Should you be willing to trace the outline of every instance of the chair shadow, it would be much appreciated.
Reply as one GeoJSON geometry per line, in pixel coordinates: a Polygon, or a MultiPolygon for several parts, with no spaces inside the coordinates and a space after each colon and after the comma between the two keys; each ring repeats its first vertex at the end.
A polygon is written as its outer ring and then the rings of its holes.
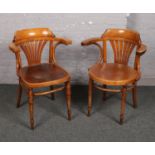
{"type": "MultiPolygon", "coordinates": [[[[115,99],[120,100],[120,105],[121,103],[121,97],[119,93],[119,95],[114,93],[107,93],[106,99],[104,102],[102,99],[102,95],[101,98],[101,102],[99,102],[99,105],[98,103],[94,109],[96,109],[92,111],[91,115],[92,115],[96,112],[100,112],[102,109],[103,108],[108,108],[108,107],[107,103],[108,105],[108,99],[115,97],[115,99]],[[106,104],[107,106],[105,106],[106,104]]],[[[118,114],[118,118],[117,118],[111,114],[106,112],[104,114],[102,113],[103,115],[109,118],[119,124],[120,124],[119,119],[119,112],[118,114]]],[[[127,101],[126,99],[126,104],[133,108],[134,109],[131,103],[130,101],[129,103],[129,100],[131,97],[132,100],[132,96],[130,95],[131,96],[129,97],[127,101]]],[[[136,118],[133,116],[129,116],[131,117],[125,118],[124,123],[127,123],[132,117],[132,119],[136,118]]]]}
{"type": "MultiPolygon", "coordinates": [[[[60,97],[55,94],[56,95],[55,100],[52,100],[50,96],[51,95],[49,95],[34,97],[34,107],[37,104],[38,107],[42,108],[46,111],[50,113],[54,113],[53,114],[61,117],[65,119],[69,122],[67,118],[67,111],[66,104],[65,93],[60,93],[62,94],[58,94],[61,95],[61,99],[62,97],[65,102],[65,106],[64,104],[63,106],[64,102],[60,104],[60,102],[58,103],[61,107],[60,109],[55,105],[57,101],[57,97],[60,97]],[[38,99],[40,98],[44,98],[45,101],[47,98],[47,104],[42,103],[38,103],[38,99]],[[64,112],[62,112],[62,106],[64,108],[64,112]],[[51,104],[48,102],[51,101],[51,104]],[[55,104],[52,104],[53,103],[55,104]]],[[[40,126],[42,123],[49,122],[47,121],[51,118],[49,118],[49,114],[48,116],[44,115],[43,117],[39,118],[39,120],[40,121],[36,122],[35,128],[40,126]]],[[[26,103],[28,107],[28,99],[25,99],[23,102],[23,96],[22,94],[22,98],[20,107],[16,109],[20,110],[20,108],[21,108],[25,107],[26,103]]],[[[30,127],[20,119],[18,117],[18,120],[19,124],[28,128],[30,127]]],[[[74,120],[78,115],[79,114],[72,113],[72,120],[74,120]]],[[[73,103],[71,109],[75,107],[73,103]]],[[[13,119],[16,121],[17,123],[17,119],[13,119]]],[[[73,100],[72,103],[74,102],[73,100]]],[[[28,118],[29,120],[29,115],[28,118]]],[[[25,97],[27,97],[26,95],[25,97]]],[[[16,108],[16,106],[14,107],[16,108]]],[[[73,98],[74,100],[74,97],[73,98]]],[[[35,107],[34,108],[35,110],[35,107]]],[[[28,112],[28,109],[27,110],[28,112]]],[[[35,114],[35,111],[34,112],[35,114]]]]}
{"type": "Polygon", "coordinates": [[[86,85],[82,86],[78,85],[73,85],[72,88],[72,108],[76,109],[81,113],[86,115],[86,110],[85,110],[87,107],[87,103],[88,103],[87,99],[88,93],[87,94],[88,87],[86,85]]]}
{"type": "MultiPolygon", "coordinates": [[[[9,97],[11,98],[7,98],[2,102],[7,102],[7,104],[3,104],[3,106],[1,106],[0,112],[2,116],[9,120],[9,121],[17,123],[18,121],[18,124],[23,126],[27,128],[29,128],[29,118],[28,109],[26,109],[27,111],[28,117],[27,115],[27,120],[21,118],[16,111],[17,110],[20,110],[20,108],[23,108],[24,108],[26,104],[28,104],[27,96],[22,96],[22,102],[21,107],[17,109],[16,109],[16,99],[15,101],[14,96],[16,96],[16,91],[17,87],[16,85],[12,87],[10,85],[8,90],[9,90],[8,94],[13,94],[9,97]],[[11,113],[11,117],[8,117],[8,113],[11,113]],[[14,105],[10,104],[12,103],[13,100],[15,103],[14,105]],[[15,108],[16,110],[14,110],[14,109],[11,108],[15,108]],[[24,97],[24,102],[23,100],[24,97]]],[[[83,86],[73,85],[72,88],[72,104],[71,108],[73,112],[72,113],[72,120],[76,119],[80,114],[81,113],[87,115],[87,105],[88,99],[87,101],[88,92],[87,94],[88,88],[88,86],[83,86]],[[78,110],[78,112],[74,111],[74,109],[78,110]]],[[[51,105],[50,103],[47,103],[47,105],[43,103],[38,103],[37,101],[37,97],[34,98],[34,107],[36,103],[37,104],[39,104],[37,106],[46,110],[50,113],[51,112],[55,115],[56,115],[63,118],[67,120],[67,116],[66,105],[63,101],[66,103],[65,96],[64,92],[58,95],[61,95],[61,102],[58,102],[61,106],[61,107],[59,110],[59,106],[54,105],[57,104],[57,96],[57,94],[55,100],[51,100],[50,96],[39,96],[50,100],[47,102],[51,101],[51,105]],[[65,109],[63,112],[62,107],[65,109]]],[[[102,95],[98,93],[101,91],[94,91],[93,94],[94,94],[93,97],[93,110],[91,114],[92,115],[95,113],[100,111],[101,109],[106,107],[108,108],[108,106],[105,106],[103,107],[103,105],[108,104],[108,99],[109,99],[115,96],[118,100],[119,98],[121,103],[121,97],[118,95],[113,94],[109,93],[105,102],[102,99],[102,95]],[[96,105],[94,102],[95,102],[95,98],[97,98],[103,102],[98,102],[96,105]]],[[[46,122],[50,119],[49,116],[50,115],[43,115],[43,117],[40,117],[38,122],[36,122],[36,127],[38,127],[42,124],[46,122]]],[[[104,115],[108,117],[118,123],[119,121],[117,120],[120,120],[116,118],[112,115],[105,113],[104,115]]],[[[134,119],[136,116],[135,117],[134,115],[129,118],[126,118],[125,121],[126,122],[130,119],[134,119]]],[[[130,102],[127,101],[127,104],[131,106],[132,106],[130,102]]],[[[132,97],[131,94],[130,97],[132,97]]]]}

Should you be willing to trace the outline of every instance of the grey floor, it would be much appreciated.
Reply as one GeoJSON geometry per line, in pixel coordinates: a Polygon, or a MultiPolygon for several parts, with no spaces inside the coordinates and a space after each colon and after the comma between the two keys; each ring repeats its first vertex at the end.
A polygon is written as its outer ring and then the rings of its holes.
{"type": "Polygon", "coordinates": [[[109,94],[106,102],[102,102],[102,95],[100,91],[95,91],[93,101],[93,111],[91,117],[86,117],[87,105],[87,86],[72,86],[72,111],[73,117],[70,123],[66,118],[66,112],[65,97],[63,92],[57,93],[55,101],[50,100],[49,96],[39,97],[35,98],[35,120],[36,126],[35,130],[29,129],[29,125],[28,110],[26,94],[23,94],[22,105],[18,110],[15,106],[16,102],[16,85],[0,85],[0,141],[58,141],[102,141],[155,141],[155,87],[138,87],[138,102],[139,104],[137,109],[133,109],[131,105],[132,101],[131,95],[129,92],[127,97],[126,118],[123,126],[118,124],[120,107],[120,94],[109,94]]]}

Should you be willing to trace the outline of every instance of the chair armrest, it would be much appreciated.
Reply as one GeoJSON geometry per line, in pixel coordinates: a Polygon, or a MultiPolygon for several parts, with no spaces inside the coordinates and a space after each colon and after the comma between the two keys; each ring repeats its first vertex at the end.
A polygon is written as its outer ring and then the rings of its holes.
{"type": "Polygon", "coordinates": [[[140,63],[140,59],[142,55],[146,52],[147,48],[147,46],[143,44],[141,44],[141,46],[137,49],[136,54],[135,60],[134,67],[139,73],[141,76],[140,65],[141,67],[140,63]]]}
{"type": "Polygon", "coordinates": [[[96,44],[97,42],[102,41],[102,38],[89,38],[91,39],[87,39],[81,42],[82,47],[83,46],[87,46],[92,44],[96,44]]]}
{"type": "Polygon", "coordinates": [[[58,42],[56,43],[58,44],[62,44],[67,45],[72,44],[72,41],[70,39],[62,38],[54,38],[54,41],[58,42]]]}
{"type": "Polygon", "coordinates": [[[9,44],[9,48],[13,53],[17,53],[20,52],[19,46],[18,48],[15,44],[16,43],[11,43],[9,44]]]}
{"type": "Polygon", "coordinates": [[[141,44],[141,46],[137,49],[136,54],[137,54],[140,55],[138,54],[142,55],[146,52],[147,48],[147,46],[143,44],[141,44]]]}
{"type": "Polygon", "coordinates": [[[21,67],[21,60],[20,55],[20,51],[19,47],[16,46],[15,43],[10,43],[9,45],[9,49],[15,54],[16,60],[16,73],[18,77],[19,75],[19,71],[21,67]]]}
{"type": "Polygon", "coordinates": [[[81,44],[82,46],[95,45],[99,48],[100,52],[100,56],[98,61],[96,62],[99,63],[105,61],[103,55],[103,47],[97,42],[100,42],[104,40],[101,38],[91,38],[86,40],[85,40],[81,42],[81,44]]]}
{"type": "Polygon", "coordinates": [[[63,38],[59,38],[55,37],[54,40],[51,40],[57,43],[52,44],[54,43],[50,44],[53,46],[50,47],[50,51],[49,62],[52,63],[56,63],[55,52],[56,49],[58,45],[63,44],[63,45],[67,45],[72,44],[72,41],[69,39],[63,38]]]}

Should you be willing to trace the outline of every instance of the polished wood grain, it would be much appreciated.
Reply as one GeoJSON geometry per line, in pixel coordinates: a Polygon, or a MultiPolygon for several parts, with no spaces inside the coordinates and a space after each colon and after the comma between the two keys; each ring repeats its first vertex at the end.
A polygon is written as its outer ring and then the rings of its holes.
{"type": "Polygon", "coordinates": [[[22,80],[25,84],[26,85],[33,88],[44,87],[51,86],[57,84],[58,80],[57,82],[58,79],[60,83],[64,83],[65,82],[70,78],[68,73],[62,68],[57,65],[58,64],[47,63],[44,63],[40,64],[31,66],[27,66],[20,69],[19,74],[22,80]]]}
{"type": "Polygon", "coordinates": [[[102,83],[106,85],[115,85],[113,86],[120,85],[125,85],[129,83],[131,83],[135,81],[135,79],[139,79],[139,75],[137,71],[134,69],[128,66],[122,64],[114,63],[104,63],[102,64],[96,64],[89,68],[89,74],[91,78],[100,83],[102,83]]]}
{"type": "Polygon", "coordinates": [[[146,45],[143,44],[141,40],[140,35],[138,32],[128,29],[122,29],[114,28],[110,29],[107,29],[103,34],[101,37],[88,39],[82,42],[81,45],[84,46],[93,45],[97,46],[100,52],[100,55],[98,60],[97,63],[90,67],[88,71],[89,75],[88,101],[88,115],[90,115],[92,106],[92,92],[94,80],[97,85],[94,85],[94,87],[102,91],[103,91],[103,98],[105,101],[106,97],[106,93],[104,92],[120,92],[122,95],[121,107],[120,118],[120,124],[123,124],[125,111],[126,99],[126,93],[129,89],[130,90],[132,91],[133,103],[133,107],[137,107],[136,91],[137,83],[141,76],[140,65],[140,57],[145,53],[147,49],[146,45]],[[108,63],[107,60],[107,43],[109,43],[113,50],[114,58],[114,62],[112,63],[108,63]],[[134,49],[136,49],[134,65],[130,66],[128,65],[129,59],[134,49]],[[107,87],[109,86],[119,86],[122,88],[120,89],[112,89],[107,87]]]}
{"type": "Polygon", "coordinates": [[[68,119],[71,120],[71,95],[70,76],[67,71],[66,71],[60,66],[58,64],[56,60],[55,53],[57,47],[61,44],[68,45],[72,43],[71,40],[57,37],[47,28],[34,28],[32,29],[27,29],[19,30],[15,33],[14,38],[12,42],[9,46],[10,50],[15,54],[16,60],[16,72],[19,79],[19,84],[17,102],[17,107],[19,107],[21,102],[22,90],[24,88],[26,88],[28,95],[29,106],[30,120],[30,125],[33,130],[34,126],[34,120],[33,99],[35,96],[51,94],[51,99],[55,100],[55,95],[54,93],[65,89],[63,88],[66,87],[66,92],[68,119]],[[46,44],[49,44],[49,57],[48,62],[44,63],[41,62],[42,54],[44,52],[44,48],[46,44]],[[21,51],[24,53],[27,60],[27,66],[22,66],[21,51]],[[42,87],[49,87],[49,90],[44,92],[34,92],[33,90],[37,88],[41,88],[42,87]],[[58,88],[54,88],[54,85],[61,85],[63,84],[66,86],[62,86],[58,88]]]}

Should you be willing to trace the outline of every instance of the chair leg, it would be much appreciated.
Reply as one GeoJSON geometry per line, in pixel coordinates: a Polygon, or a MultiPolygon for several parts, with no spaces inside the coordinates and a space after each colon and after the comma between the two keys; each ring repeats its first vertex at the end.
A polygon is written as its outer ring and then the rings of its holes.
{"type": "Polygon", "coordinates": [[[120,119],[120,124],[123,124],[125,111],[126,103],[126,90],[127,90],[126,86],[123,86],[121,91],[122,95],[121,106],[120,119]]]}
{"type": "MultiPolygon", "coordinates": [[[[51,93],[51,99],[54,100],[55,100],[55,94],[53,93],[51,93]]],[[[53,86],[50,86],[50,89],[53,90],[53,86]]]]}
{"type": "Polygon", "coordinates": [[[21,103],[22,89],[22,87],[19,81],[19,85],[17,91],[17,103],[16,107],[19,108],[21,103]]]}
{"type": "Polygon", "coordinates": [[[66,91],[66,98],[67,106],[68,120],[71,120],[71,86],[70,81],[69,81],[65,83],[66,91]]]}
{"type": "Polygon", "coordinates": [[[30,121],[30,125],[31,129],[34,129],[34,124],[33,111],[33,94],[32,89],[29,89],[28,91],[28,95],[29,109],[30,121]]]}
{"type": "Polygon", "coordinates": [[[132,84],[134,85],[134,89],[133,87],[132,92],[133,106],[135,108],[137,108],[137,87],[136,83],[132,84]]]}
{"type": "MultiPolygon", "coordinates": [[[[106,99],[106,91],[103,91],[103,101],[107,100],[106,99]]],[[[107,88],[107,86],[105,85],[103,85],[103,88],[107,88]]]]}
{"type": "Polygon", "coordinates": [[[89,79],[89,83],[88,90],[88,116],[90,116],[92,108],[92,93],[93,81],[90,77],[89,79]]]}

